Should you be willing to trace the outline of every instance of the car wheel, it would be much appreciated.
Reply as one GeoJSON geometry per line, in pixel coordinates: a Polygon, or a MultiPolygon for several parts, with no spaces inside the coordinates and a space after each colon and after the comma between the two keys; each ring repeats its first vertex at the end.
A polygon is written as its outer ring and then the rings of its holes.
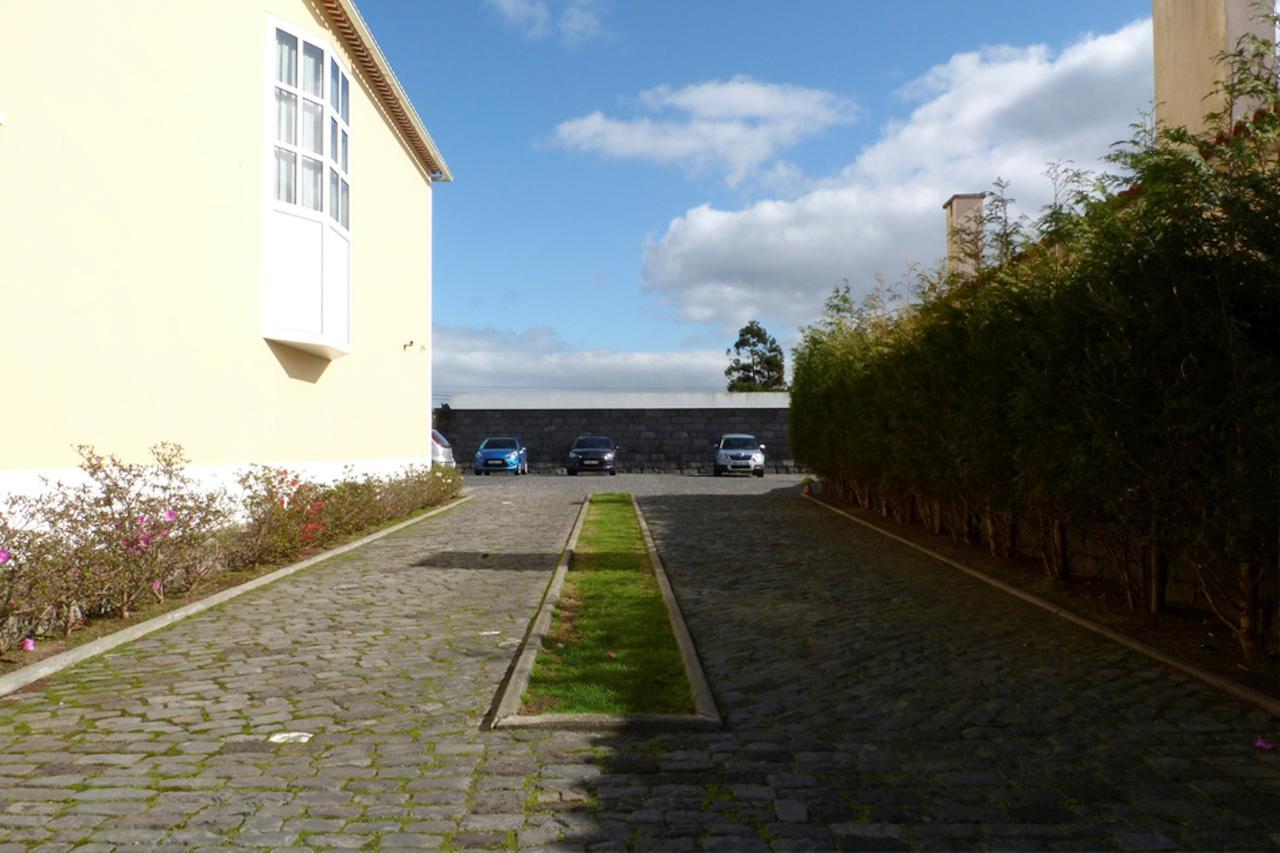
{"type": "Polygon", "coordinates": [[[718,477],[723,476],[724,470],[720,465],[715,465],[713,468],[713,476],[718,477]]]}
{"type": "Polygon", "coordinates": [[[762,468],[755,471],[754,473],[756,477],[761,478],[765,477],[765,472],[763,468],[762,468]]]}
{"type": "Polygon", "coordinates": [[[566,469],[566,474],[569,476],[575,476],[578,474],[577,470],[570,469],[566,469]]]}

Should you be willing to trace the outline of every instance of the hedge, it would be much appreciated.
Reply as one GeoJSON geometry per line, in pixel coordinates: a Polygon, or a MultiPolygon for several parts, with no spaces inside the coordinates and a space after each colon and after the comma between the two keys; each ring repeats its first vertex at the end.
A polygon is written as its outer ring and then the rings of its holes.
{"type": "Polygon", "coordinates": [[[188,593],[217,572],[261,564],[290,562],[348,536],[446,501],[459,493],[462,479],[456,470],[409,466],[390,476],[357,475],[349,469],[334,483],[316,483],[285,467],[251,466],[241,474],[239,495],[203,488],[189,476],[181,447],[164,442],[152,448],[152,464],[133,464],[79,446],[85,478],[80,484],[46,483],[40,494],[10,496],[0,501],[0,652],[39,635],[68,634],[94,617],[124,617],[169,595],[188,593]]]}
{"type": "Polygon", "coordinates": [[[1130,605],[1161,611],[1171,564],[1191,573],[1201,602],[1234,632],[1247,659],[1261,654],[1274,620],[1280,485],[1280,98],[1258,70],[1264,47],[1247,43],[1232,58],[1224,90],[1231,104],[1257,107],[1239,122],[1229,110],[1209,116],[1213,131],[1199,139],[1183,129],[1142,128],[1109,158],[1116,174],[1091,177],[1070,169],[1054,169],[1056,201],[1035,224],[1009,221],[1003,187],[998,186],[982,228],[981,252],[973,234],[975,273],[921,275],[911,304],[890,311],[881,294],[854,305],[847,288],[832,294],[821,321],[806,329],[794,357],[791,426],[797,460],[818,474],[829,494],[1012,555],[1019,541],[1033,541],[1048,574],[1063,580],[1072,573],[1067,531],[1075,530],[1101,545],[1111,572],[1124,583],[1130,605]]]}

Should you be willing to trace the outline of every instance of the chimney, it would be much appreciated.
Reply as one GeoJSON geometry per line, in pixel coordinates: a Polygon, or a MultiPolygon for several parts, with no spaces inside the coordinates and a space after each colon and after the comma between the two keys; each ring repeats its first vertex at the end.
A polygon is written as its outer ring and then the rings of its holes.
{"type": "Polygon", "coordinates": [[[974,275],[980,267],[983,247],[983,202],[986,192],[957,194],[953,195],[944,203],[943,208],[946,213],[947,259],[947,271],[954,275],[974,275]]]}
{"type": "MultiPolygon", "coordinates": [[[[1275,41],[1274,25],[1264,17],[1272,12],[1271,3],[1260,3],[1256,0],[1153,0],[1152,12],[1154,45],[1155,113],[1157,125],[1172,127],[1184,126],[1197,135],[1205,131],[1204,114],[1223,110],[1227,103],[1219,96],[1211,97],[1218,81],[1228,77],[1229,68],[1217,60],[1221,53],[1234,51],[1240,38],[1248,32],[1267,41],[1275,41]]],[[[1257,105],[1238,102],[1233,111],[1233,119],[1241,117],[1257,105]]]]}

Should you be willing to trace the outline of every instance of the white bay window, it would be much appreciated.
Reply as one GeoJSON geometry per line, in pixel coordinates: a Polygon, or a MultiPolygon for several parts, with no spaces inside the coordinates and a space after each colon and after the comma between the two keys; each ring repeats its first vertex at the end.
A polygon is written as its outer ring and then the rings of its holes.
{"type": "Polygon", "coordinates": [[[264,337],[331,359],[349,351],[350,247],[350,76],[344,64],[323,39],[272,20],[268,35],[270,57],[266,84],[269,132],[267,165],[270,188],[264,202],[264,337]]]}

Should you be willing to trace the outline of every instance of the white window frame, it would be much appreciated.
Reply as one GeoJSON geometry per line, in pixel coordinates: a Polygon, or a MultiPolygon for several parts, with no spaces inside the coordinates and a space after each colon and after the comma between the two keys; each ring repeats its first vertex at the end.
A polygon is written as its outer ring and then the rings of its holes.
{"type": "Polygon", "coordinates": [[[268,39],[270,58],[267,84],[267,95],[269,119],[266,127],[270,202],[275,210],[324,221],[350,238],[350,140],[351,134],[349,102],[352,76],[350,68],[328,39],[310,34],[292,25],[269,16],[268,39]],[[276,79],[276,31],[281,31],[297,39],[296,83],[291,86],[276,79]],[[275,194],[275,151],[278,147],[291,152],[295,155],[294,174],[295,200],[291,202],[278,200],[275,194]],[[275,93],[277,88],[295,96],[295,142],[289,143],[277,139],[275,93]],[[301,84],[301,61],[306,43],[322,50],[321,91],[319,98],[305,92],[301,84]],[[321,208],[317,210],[302,205],[302,160],[304,156],[321,162],[321,208]],[[303,100],[321,104],[320,153],[309,151],[301,145],[303,100]],[[333,64],[337,65],[348,92],[347,118],[334,106],[331,93],[333,64]],[[347,185],[347,216],[339,218],[335,213],[330,181],[330,171],[336,171],[339,180],[347,185]],[[331,150],[331,122],[337,122],[339,150],[331,150]],[[341,160],[341,146],[345,143],[348,150],[346,169],[341,160]]]}
{"type": "MultiPolygon", "coordinates": [[[[322,233],[318,263],[323,275],[319,284],[322,334],[316,334],[273,325],[267,309],[269,289],[274,285],[267,277],[265,259],[273,249],[264,236],[264,304],[263,337],[331,360],[350,353],[351,329],[351,242],[350,213],[351,183],[351,101],[356,87],[350,64],[324,31],[310,31],[267,13],[265,26],[264,101],[262,208],[265,217],[295,217],[315,223],[322,233]],[[329,330],[330,308],[335,305],[326,279],[339,272],[330,268],[326,244],[335,238],[345,242],[346,269],[340,272],[345,279],[345,306],[340,306],[341,328],[329,330]],[[277,80],[277,30],[297,39],[295,82],[291,85],[277,80]],[[302,156],[321,161],[320,192],[320,210],[302,205],[302,156]],[[276,148],[294,153],[294,201],[283,201],[276,198],[276,148]],[[321,106],[320,153],[309,151],[302,146],[303,98],[321,106]],[[293,143],[277,139],[276,90],[291,93],[296,99],[293,143]],[[306,44],[321,49],[321,91],[318,97],[303,91],[302,68],[306,44]],[[334,205],[342,199],[331,192],[330,173],[335,173],[346,189],[346,216],[334,205]],[[341,159],[341,150],[330,150],[332,121],[338,122],[340,147],[344,138],[347,149],[346,169],[341,159]],[[339,70],[339,100],[336,108],[331,97],[333,65],[339,70]],[[341,85],[345,80],[347,95],[345,118],[341,108],[341,85]]],[[[299,257],[299,263],[303,268],[313,258],[299,257]]],[[[268,223],[264,221],[264,235],[268,234],[268,223]]]]}

